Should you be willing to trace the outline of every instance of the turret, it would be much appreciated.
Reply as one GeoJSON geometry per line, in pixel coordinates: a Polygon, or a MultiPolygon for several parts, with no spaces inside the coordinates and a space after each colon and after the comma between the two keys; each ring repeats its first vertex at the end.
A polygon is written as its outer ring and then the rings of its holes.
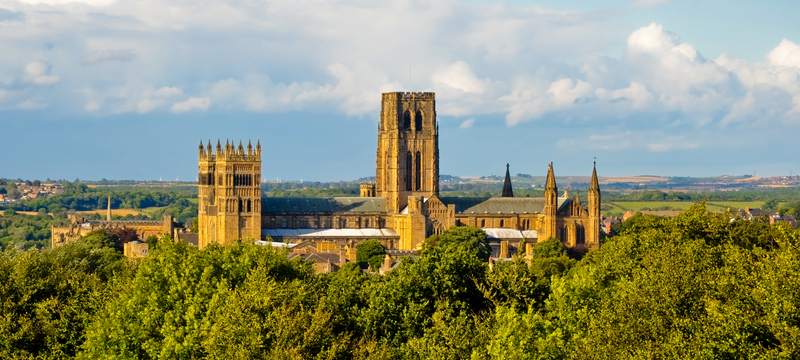
{"type": "Polygon", "coordinates": [[[223,155],[223,151],[220,142],[219,138],[216,147],[216,155],[219,156],[223,155]]]}
{"type": "Polygon", "coordinates": [[[250,140],[248,140],[247,153],[248,156],[253,155],[253,148],[250,140]]]}
{"type": "Polygon", "coordinates": [[[206,152],[209,157],[212,155],[212,146],[209,139],[208,143],[207,144],[207,150],[206,152]]]}
{"type": "Polygon", "coordinates": [[[509,169],[509,165],[507,162],[507,167],[504,182],[502,193],[501,197],[514,197],[513,192],[510,175],[509,169]]]}
{"type": "Polygon", "coordinates": [[[375,185],[373,182],[372,184],[368,183],[364,183],[360,184],[360,197],[375,197],[375,185]]]}
{"type": "Polygon", "coordinates": [[[203,158],[205,156],[204,149],[204,145],[201,139],[199,146],[199,158],[203,158]]]}
{"type": "Polygon", "coordinates": [[[260,159],[261,151],[260,140],[257,140],[256,150],[256,154],[260,159]]]}
{"type": "Polygon", "coordinates": [[[543,235],[542,240],[544,240],[551,237],[558,238],[556,223],[557,220],[556,215],[558,204],[558,196],[552,161],[548,166],[548,172],[546,182],[544,196],[545,194],[544,218],[543,235]]]}
{"type": "Polygon", "coordinates": [[[590,187],[588,191],[588,200],[589,228],[586,232],[586,244],[592,249],[597,249],[600,245],[600,230],[601,214],[600,212],[601,196],[596,170],[596,161],[593,165],[593,171],[591,179],[590,187]]]}

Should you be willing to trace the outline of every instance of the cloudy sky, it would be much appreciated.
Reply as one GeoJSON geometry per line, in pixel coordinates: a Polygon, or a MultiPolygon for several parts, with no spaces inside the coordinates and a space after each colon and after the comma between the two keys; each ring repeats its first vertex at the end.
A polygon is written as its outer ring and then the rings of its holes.
{"type": "Polygon", "coordinates": [[[296,180],[346,180],[373,175],[381,91],[436,91],[442,173],[462,176],[501,174],[507,161],[513,173],[543,175],[552,160],[558,175],[587,175],[596,156],[600,175],[644,175],[698,176],[732,174],[780,175],[799,172],[796,143],[800,132],[800,7],[798,1],[752,1],[652,0],[567,1],[331,0],[307,1],[87,0],[0,0],[0,169],[0,177],[88,179],[195,179],[199,139],[260,139],[263,146],[263,177],[296,180]]]}

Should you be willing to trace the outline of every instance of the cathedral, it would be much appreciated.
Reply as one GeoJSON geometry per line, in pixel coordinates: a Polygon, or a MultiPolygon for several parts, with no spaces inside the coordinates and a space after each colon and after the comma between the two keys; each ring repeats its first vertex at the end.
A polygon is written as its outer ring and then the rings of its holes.
{"type": "Polygon", "coordinates": [[[502,197],[441,197],[439,191],[438,123],[436,117],[434,93],[391,92],[383,94],[377,143],[375,183],[360,184],[360,197],[294,198],[261,197],[261,146],[217,142],[215,149],[209,144],[199,146],[199,223],[198,246],[202,248],[212,243],[229,244],[238,239],[271,240],[275,242],[339,251],[351,250],[357,243],[369,239],[379,239],[388,250],[416,250],[422,246],[426,238],[454,226],[473,226],[482,228],[487,234],[497,257],[507,258],[529,246],[551,237],[558,238],[568,247],[580,246],[596,250],[600,245],[600,193],[596,170],[592,173],[587,209],[582,206],[579,199],[558,192],[552,162],[548,167],[544,198],[514,197],[507,167],[502,197]]]}

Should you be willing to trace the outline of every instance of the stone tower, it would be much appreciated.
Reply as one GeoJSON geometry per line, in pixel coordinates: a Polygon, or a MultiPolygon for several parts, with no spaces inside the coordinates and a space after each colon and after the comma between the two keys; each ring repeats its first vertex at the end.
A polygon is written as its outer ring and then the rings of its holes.
{"type": "Polygon", "coordinates": [[[546,182],[544,195],[545,199],[544,213],[542,231],[542,235],[539,237],[540,241],[545,240],[551,237],[555,238],[559,238],[557,231],[557,218],[556,214],[558,207],[558,193],[552,162],[548,166],[548,172],[546,182]]]}
{"type": "Polygon", "coordinates": [[[589,226],[589,231],[586,232],[586,243],[590,249],[597,249],[600,245],[600,233],[601,211],[600,213],[601,196],[599,187],[599,183],[596,172],[596,162],[593,166],[593,171],[591,179],[590,187],[588,191],[588,204],[589,226]]]}
{"type": "Polygon", "coordinates": [[[439,192],[438,126],[436,118],[434,93],[425,92],[421,93],[394,92],[382,94],[382,103],[376,159],[376,196],[387,198],[387,211],[398,213],[407,206],[409,196],[421,196],[427,198],[439,192]]]}
{"type": "Polygon", "coordinates": [[[213,243],[227,245],[238,239],[252,238],[257,240],[261,238],[261,147],[259,141],[254,149],[250,142],[245,150],[240,140],[238,147],[227,141],[223,148],[218,140],[214,154],[210,141],[205,149],[201,141],[199,149],[198,214],[198,244],[201,249],[213,243]]]}

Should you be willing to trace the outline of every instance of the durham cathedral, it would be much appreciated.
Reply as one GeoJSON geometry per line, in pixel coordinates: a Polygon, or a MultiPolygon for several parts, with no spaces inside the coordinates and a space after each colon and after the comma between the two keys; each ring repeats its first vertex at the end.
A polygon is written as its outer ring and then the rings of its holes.
{"type": "Polygon", "coordinates": [[[600,246],[600,191],[595,169],[592,174],[588,197],[588,209],[582,206],[579,199],[558,192],[552,162],[548,168],[544,198],[514,197],[507,168],[502,197],[441,197],[439,191],[439,166],[438,133],[434,93],[383,93],[377,144],[375,183],[361,184],[359,197],[310,198],[276,197],[261,197],[261,142],[255,146],[229,143],[199,147],[199,222],[198,245],[201,249],[212,243],[229,244],[238,239],[271,239],[275,242],[343,251],[366,239],[379,239],[388,250],[419,250],[427,237],[455,226],[473,226],[482,228],[488,235],[497,257],[508,257],[518,252],[523,244],[531,245],[551,237],[558,238],[568,247],[583,246],[594,250],[600,246]]]}

